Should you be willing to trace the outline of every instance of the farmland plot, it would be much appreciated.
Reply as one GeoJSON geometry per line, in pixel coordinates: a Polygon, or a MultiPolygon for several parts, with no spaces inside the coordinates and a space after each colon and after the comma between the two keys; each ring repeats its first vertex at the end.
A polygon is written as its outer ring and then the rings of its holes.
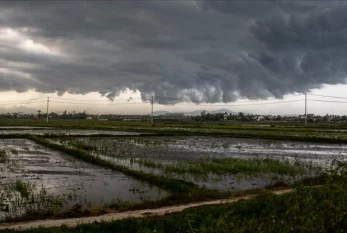
{"type": "Polygon", "coordinates": [[[56,143],[85,150],[93,155],[116,164],[120,164],[132,169],[139,170],[149,173],[158,174],[185,180],[212,189],[217,189],[225,191],[256,188],[262,188],[279,182],[290,183],[298,179],[319,174],[324,167],[328,167],[333,159],[346,160],[347,146],[341,145],[310,143],[303,143],[284,141],[224,138],[202,137],[130,137],[126,138],[79,138],[71,140],[50,139],[56,143]]]}
{"type": "Polygon", "coordinates": [[[139,202],[145,200],[156,200],[165,196],[165,193],[157,188],[129,177],[121,173],[89,164],[75,159],[62,153],[48,149],[29,140],[23,139],[6,139],[0,141],[0,209],[0,219],[22,214],[30,210],[44,209],[45,210],[60,211],[65,208],[70,208],[76,205],[86,206],[104,205],[122,200],[123,201],[139,202]]]}

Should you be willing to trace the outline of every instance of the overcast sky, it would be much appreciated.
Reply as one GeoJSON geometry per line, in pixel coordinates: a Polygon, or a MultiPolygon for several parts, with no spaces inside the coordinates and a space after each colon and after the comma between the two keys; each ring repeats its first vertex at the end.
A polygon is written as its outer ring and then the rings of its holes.
{"type": "MultiPolygon", "coordinates": [[[[302,113],[304,104],[303,97],[296,95],[305,92],[327,95],[347,96],[346,76],[347,70],[347,1],[235,1],[167,1],[58,1],[14,1],[10,2],[0,1],[0,93],[2,108],[23,106],[45,109],[44,99],[23,103],[15,101],[51,96],[51,111],[73,110],[86,110],[90,112],[149,113],[149,103],[139,104],[152,96],[156,96],[156,110],[188,111],[199,109],[229,108],[233,111],[243,111],[259,113],[302,113]],[[274,105],[232,106],[250,102],[239,101],[269,99],[302,100],[274,105]],[[189,102],[201,103],[197,107],[189,102]]],[[[324,114],[328,112],[347,115],[347,104],[309,102],[309,110],[314,113],[324,114]]],[[[323,99],[317,96],[310,99],[323,99]]]]}

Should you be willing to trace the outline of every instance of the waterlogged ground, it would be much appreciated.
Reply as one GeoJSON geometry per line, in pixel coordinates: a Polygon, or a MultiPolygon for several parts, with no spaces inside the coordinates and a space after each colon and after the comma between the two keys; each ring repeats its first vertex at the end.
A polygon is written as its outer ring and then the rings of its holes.
{"type": "Polygon", "coordinates": [[[64,129],[44,128],[34,127],[26,128],[20,127],[11,129],[7,127],[3,129],[0,128],[0,135],[14,135],[12,134],[21,135],[34,135],[38,136],[43,135],[69,135],[73,136],[74,135],[140,135],[143,133],[135,132],[114,131],[108,130],[90,130],[68,129],[64,129]]]}
{"type": "Polygon", "coordinates": [[[347,161],[347,144],[330,144],[307,142],[298,142],[292,141],[255,139],[200,137],[135,137],[133,138],[80,138],[77,140],[87,145],[97,147],[99,152],[103,155],[114,157],[135,157],[147,159],[165,160],[169,161],[186,160],[199,160],[209,158],[255,158],[253,157],[283,159],[294,161],[297,160],[309,162],[323,166],[329,166],[331,161],[335,159],[343,161],[347,161]]]}
{"type": "Polygon", "coordinates": [[[70,207],[76,204],[80,204],[88,206],[95,205],[102,205],[119,200],[140,202],[138,201],[150,199],[153,200],[163,197],[165,193],[156,188],[140,182],[117,172],[106,169],[83,162],[61,153],[46,148],[26,139],[6,139],[0,141],[0,148],[6,151],[6,155],[0,156],[0,217],[9,216],[14,213],[20,213],[23,209],[37,206],[34,202],[44,203],[43,199],[52,202],[57,202],[64,207],[70,207]]]}
{"type": "MultiPolygon", "coordinates": [[[[315,167],[327,168],[334,159],[347,161],[347,145],[312,143],[306,143],[286,141],[226,138],[200,137],[132,137],[130,138],[80,138],[73,140],[52,139],[54,142],[86,150],[94,155],[117,164],[121,164],[130,168],[156,174],[164,174],[168,176],[186,180],[210,188],[225,190],[261,188],[279,181],[289,183],[298,178],[321,171],[315,167]],[[245,159],[254,164],[255,170],[266,165],[259,164],[260,159],[269,159],[283,162],[291,169],[283,170],[270,168],[268,173],[264,168],[262,174],[235,172],[228,170],[224,173],[218,171],[219,164],[228,158],[245,159]],[[204,170],[211,168],[217,171],[204,173],[204,170]],[[308,168],[307,172],[298,167],[308,168]]],[[[279,166],[272,163],[268,166],[279,166]]]]}

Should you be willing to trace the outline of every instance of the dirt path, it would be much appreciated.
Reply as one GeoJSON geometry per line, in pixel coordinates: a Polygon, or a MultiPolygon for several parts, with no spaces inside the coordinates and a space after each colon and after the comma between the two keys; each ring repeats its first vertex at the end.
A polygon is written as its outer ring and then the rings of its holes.
{"type": "MultiPolygon", "coordinates": [[[[255,197],[257,195],[249,195],[241,197],[232,199],[226,199],[210,201],[195,203],[184,205],[164,207],[156,209],[150,209],[131,211],[124,212],[118,213],[113,213],[99,216],[87,217],[64,219],[54,219],[42,220],[27,222],[4,224],[0,224],[0,230],[9,229],[13,229],[24,230],[32,228],[45,227],[47,228],[52,227],[58,227],[62,225],[73,227],[80,224],[85,224],[97,222],[110,222],[115,220],[119,220],[129,218],[143,218],[153,216],[162,216],[167,214],[181,212],[188,208],[209,205],[232,203],[241,200],[245,200],[250,199],[255,197]]],[[[284,190],[272,191],[271,193],[279,195],[294,191],[291,189],[286,189],[284,190]]]]}

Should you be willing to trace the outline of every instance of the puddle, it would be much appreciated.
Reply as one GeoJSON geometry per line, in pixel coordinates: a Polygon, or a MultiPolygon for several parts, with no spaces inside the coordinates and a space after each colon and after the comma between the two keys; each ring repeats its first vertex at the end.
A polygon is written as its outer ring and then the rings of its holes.
{"type": "MultiPolygon", "coordinates": [[[[59,196],[68,195],[75,198],[68,199],[63,206],[73,206],[74,204],[93,205],[101,205],[112,202],[116,199],[120,199],[126,201],[138,202],[144,199],[148,199],[155,200],[163,197],[165,193],[157,188],[131,178],[121,173],[95,166],[75,159],[62,153],[51,150],[24,139],[6,139],[0,141],[0,148],[5,148],[12,152],[9,157],[9,162],[6,164],[0,164],[0,186],[4,188],[6,185],[15,183],[19,180],[24,183],[29,182],[37,187],[36,191],[39,192],[39,187],[44,187],[45,192],[49,195],[59,196]]],[[[0,218],[8,213],[0,212],[0,218]]],[[[0,199],[2,198],[0,190],[0,199]]]]}

